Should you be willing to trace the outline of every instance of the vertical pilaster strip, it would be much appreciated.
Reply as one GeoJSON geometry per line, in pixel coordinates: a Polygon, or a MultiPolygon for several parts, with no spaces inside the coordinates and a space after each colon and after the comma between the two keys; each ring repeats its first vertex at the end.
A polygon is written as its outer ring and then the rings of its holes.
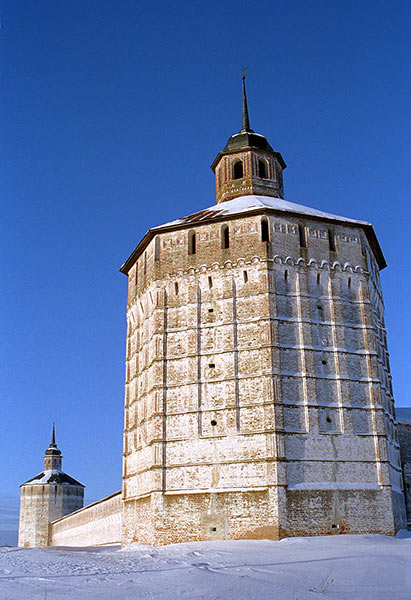
{"type": "Polygon", "coordinates": [[[236,413],[236,429],[238,433],[240,430],[240,405],[239,390],[238,367],[238,333],[237,310],[237,294],[235,281],[233,274],[232,278],[233,318],[233,341],[234,349],[233,353],[234,357],[234,375],[235,391],[236,413]]]}
{"type": "Polygon", "coordinates": [[[202,380],[201,357],[201,317],[202,301],[201,288],[199,284],[197,287],[197,382],[198,404],[198,433],[200,437],[202,434],[202,380]]]}
{"type": "Polygon", "coordinates": [[[367,313],[366,302],[369,296],[368,289],[364,290],[364,282],[360,280],[359,287],[359,294],[361,317],[363,328],[364,343],[366,351],[367,375],[369,382],[370,404],[371,410],[373,434],[374,442],[378,482],[380,486],[384,484],[383,478],[378,426],[378,422],[376,410],[376,400],[373,374],[373,370],[370,351],[371,351],[372,340],[370,339],[369,326],[372,325],[372,319],[367,319],[367,313]]]}
{"type": "Polygon", "coordinates": [[[304,415],[306,431],[310,431],[309,404],[307,374],[307,363],[304,337],[303,314],[301,292],[301,272],[299,268],[297,268],[296,279],[296,299],[298,323],[299,341],[300,348],[301,374],[303,391],[304,411],[304,415]]]}
{"type": "Polygon", "coordinates": [[[333,343],[333,347],[332,352],[333,352],[335,369],[338,404],[338,411],[340,423],[340,429],[341,433],[344,433],[345,427],[343,405],[344,405],[343,398],[341,376],[341,369],[338,349],[340,345],[340,341],[338,338],[336,323],[342,319],[337,319],[336,312],[336,306],[334,296],[334,288],[337,284],[337,281],[334,276],[334,272],[330,272],[328,291],[330,307],[331,325],[331,331],[333,343]]]}
{"type": "Polygon", "coordinates": [[[162,383],[163,409],[163,432],[162,455],[162,491],[165,492],[167,483],[166,478],[167,448],[166,450],[167,438],[167,356],[168,352],[167,343],[168,313],[168,298],[167,291],[165,288],[164,293],[164,307],[163,330],[163,379],[162,383]]]}

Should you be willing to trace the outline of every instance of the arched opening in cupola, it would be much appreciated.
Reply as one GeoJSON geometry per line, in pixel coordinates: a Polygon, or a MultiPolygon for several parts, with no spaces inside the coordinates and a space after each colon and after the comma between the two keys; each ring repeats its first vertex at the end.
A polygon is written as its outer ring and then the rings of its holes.
{"type": "Polygon", "coordinates": [[[188,235],[188,254],[192,255],[196,253],[196,236],[194,231],[190,231],[188,235]]]}
{"type": "Polygon", "coordinates": [[[259,160],[258,161],[258,177],[263,178],[267,178],[267,164],[265,160],[261,159],[259,160]]]}
{"type": "Polygon", "coordinates": [[[264,242],[269,242],[269,229],[268,220],[265,218],[263,218],[261,222],[261,241],[264,242]]]}
{"type": "Polygon", "coordinates": [[[229,229],[227,225],[226,225],[222,227],[221,234],[221,244],[223,249],[228,249],[229,247],[229,229]]]}
{"type": "Polygon", "coordinates": [[[233,178],[235,179],[239,179],[243,178],[243,164],[240,160],[234,163],[233,172],[233,178]]]}

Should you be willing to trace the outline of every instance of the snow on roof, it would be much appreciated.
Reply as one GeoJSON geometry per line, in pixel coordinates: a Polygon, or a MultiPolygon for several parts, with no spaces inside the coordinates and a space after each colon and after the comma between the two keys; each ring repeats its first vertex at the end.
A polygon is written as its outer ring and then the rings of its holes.
{"type": "Polygon", "coordinates": [[[33,478],[27,481],[22,485],[29,484],[45,484],[54,483],[70,485],[76,485],[84,487],[82,484],[62,471],[58,469],[54,469],[50,470],[45,470],[33,478]]]}
{"type": "Polygon", "coordinates": [[[282,199],[268,196],[247,195],[238,197],[232,200],[216,204],[203,210],[184,217],[153,228],[154,229],[194,222],[208,220],[216,217],[232,215],[234,214],[259,210],[266,208],[286,213],[293,213],[302,215],[354,224],[372,226],[367,222],[353,219],[328,213],[309,207],[282,199]]]}

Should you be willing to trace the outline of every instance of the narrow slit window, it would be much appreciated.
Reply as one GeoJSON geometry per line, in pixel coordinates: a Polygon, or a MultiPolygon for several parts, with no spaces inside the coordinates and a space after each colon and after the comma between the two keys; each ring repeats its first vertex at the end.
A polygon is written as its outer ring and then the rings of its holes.
{"type": "Polygon", "coordinates": [[[214,369],[215,368],[215,364],[214,363],[210,363],[209,366],[210,369],[214,369]]]}
{"type": "Polygon", "coordinates": [[[191,255],[196,254],[196,236],[194,231],[192,231],[189,233],[188,242],[188,253],[191,255]]]}
{"type": "Polygon", "coordinates": [[[208,285],[210,289],[213,287],[213,281],[211,276],[208,276],[208,285]]]}
{"type": "Polygon", "coordinates": [[[235,162],[233,170],[234,179],[242,179],[243,177],[243,163],[240,161],[236,161],[238,162],[235,162]]]}
{"type": "Polygon", "coordinates": [[[224,226],[222,229],[222,235],[221,233],[222,243],[222,248],[224,249],[228,249],[229,247],[229,230],[228,226],[224,226]]]}
{"type": "Polygon", "coordinates": [[[329,245],[329,249],[331,252],[335,252],[336,251],[335,240],[335,235],[333,230],[329,229],[328,231],[329,245]]]}
{"type": "Polygon", "coordinates": [[[261,178],[267,178],[267,166],[265,161],[263,160],[259,160],[258,163],[258,176],[261,178]]]}
{"type": "Polygon", "coordinates": [[[154,247],[154,259],[155,261],[159,261],[160,257],[160,239],[158,236],[155,238],[154,247]]]}
{"type": "Polygon", "coordinates": [[[307,247],[306,232],[305,228],[303,225],[299,225],[298,227],[299,233],[299,239],[300,247],[306,248],[307,247]]]}
{"type": "Polygon", "coordinates": [[[262,242],[268,242],[269,240],[269,228],[267,219],[263,219],[261,223],[261,238],[262,242]]]}
{"type": "Polygon", "coordinates": [[[248,275],[247,271],[243,271],[243,275],[244,283],[247,283],[248,281],[248,275]]]}
{"type": "Polygon", "coordinates": [[[320,285],[320,274],[317,274],[317,285],[320,285]]]}
{"type": "Polygon", "coordinates": [[[348,279],[348,288],[351,288],[352,283],[351,278],[350,276],[348,279]]]}
{"type": "Polygon", "coordinates": [[[176,281],[174,285],[175,289],[175,294],[178,295],[179,293],[179,287],[177,282],[176,281]]]}
{"type": "Polygon", "coordinates": [[[287,268],[284,272],[284,277],[285,281],[288,281],[288,272],[287,268]]]}

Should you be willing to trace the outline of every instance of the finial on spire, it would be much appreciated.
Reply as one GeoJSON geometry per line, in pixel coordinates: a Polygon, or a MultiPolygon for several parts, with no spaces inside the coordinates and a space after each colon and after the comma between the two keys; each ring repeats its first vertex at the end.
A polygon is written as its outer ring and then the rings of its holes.
{"type": "Polygon", "coordinates": [[[53,422],[52,437],[50,446],[56,446],[55,439],[55,422],[53,422]]]}
{"type": "Polygon", "coordinates": [[[249,132],[253,131],[250,128],[248,111],[246,94],[245,81],[245,74],[248,68],[249,67],[247,67],[243,69],[242,80],[242,89],[243,107],[242,122],[243,124],[241,132],[249,132]]]}

